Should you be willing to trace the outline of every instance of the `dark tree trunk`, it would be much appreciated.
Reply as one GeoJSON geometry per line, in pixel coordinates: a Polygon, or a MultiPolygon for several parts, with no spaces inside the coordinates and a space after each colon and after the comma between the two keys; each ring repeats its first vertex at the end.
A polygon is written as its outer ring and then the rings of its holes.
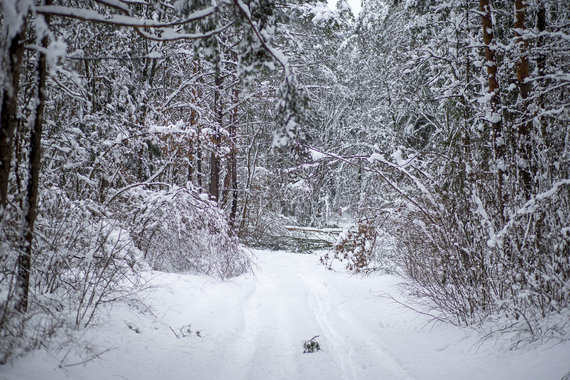
{"type": "Polygon", "coordinates": [[[19,33],[13,36],[6,44],[8,47],[6,74],[6,81],[2,96],[2,102],[0,110],[0,220],[3,219],[3,211],[7,201],[9,179],[13,149],[15,142],[14,134],[18,121],[17,117],[18,109],[17,99],[18,100],[19,83],[24,47],[24,39],[26,28],[26,23],[24,22],[19,33]]]}
{"type": "MultiPolygon", "coordinates": [[[[24,232],[25,240],[23,249],[18,259],[17,289],[21,292],[17,310],[24,312],[28,310],[28,298],[30,278],[34,225],[37,214],[37,200],[39,191],[38,187],[41,164],[41,143],[46,94],[48,72],[46,55],[43,51],[39,53],[37,69],[38,82],[37,85],[37,100],[35,112],[35,118],[31,129],[29,159],[29,171],[25,203],[26,209],[24,232]]],[[[48,46],[48,36],[42,38],[41,45],[45,50],[48,46]]],[[[50,4],[52,0],[46,0],[46,5],[50,4]]],[[[45,22],[49,22],[47,16],[45,22]]]]}
{"type": "Polygon", "coordinates": [[[528,48],[528,42],[524,40],[523,35],[525,29],[526,4],[524,0],[515,0],[515,22],[514,26],[515,30],[516,40],[520,54],[520,56],[516,63],[516,67],[517,81],[520,95],[523,99],[527,98],[531,90],[531,84],[525,81],[529,75],[528,48]]]}
{"type": "MultiPolygon", "coordinates": [[[[542,35],[537,41],[537,45],[539,53],[536,62],[536,66],[539,77],[543,78],[545,75],[546,61],[546,57],[542,50],[544,45],[545,39],[542,35]]],[[[546,27],[546,10],[543,2],[541,2],[538,9],[536,19],[536,28],[539,33],[545,31],[546,27]]],[[[542,116],[540,119],[540,128],[541,136],[543,140],[547,145],[549,144],[548,137],[546,129],[546,122],[542,116]]],[[[539,110],[543,108],[545,99],[543,91],[541,91],[539,95],[538,102],[538,108],[539,110]]]]}
{"type": "Polygon", "coordinates": [[[524,117],[520,122],[518,129],[518,155],[517,166],[519,170],[522,188],[527,198],[531,194],[532,188],[532,161],[531,152],[532,146],[531,142],[532,118],[526,113],[529,106],[527,99],[531,91],[531,85],[527,80],[529,76],[528,47],[528,42],[524,40],[523,35],[525,28],[526,4],[523,0],[515,0],[515,21],[514,25],[517,45],[519,50],[520,56],[516,63],[516,71],[519,93],[522,99],[521,108],[521,113],[524,117]]]}
{"type": "Polygon", "coordinates": [[[212,199],[216,202],[219,198],[219,183],[220,165],[220,161],[217,152],[212,151],[210,158],[210,174],[209,193],[212,199]]]}
{"type": "Polygon", "coordinates": [[[192,141],[189,142],[187,162],[188,167],[187,176],[187,182],[189,182],[193,183],[194,163],[193,164],[194,158],[194,146],[192,141]]]}
{"type": "Polygon", "coordinates": [[[237,158],[236,149],[237,148],[233,147],[233,151],[230,158],[231,170],[231,176],[232,202],[230,212],[230,228],[233,228],[237,213],[238,203],[238,191],[237,168],[237,158]]]}
{"type": "Polygon", "coordinates": [[[223,183],[220,207],[224,209],[230,200],[231,182],[231,172],[232,168],[231,167],[230,157],[229,154],[226,158],[226,171],[223,183]]]}
{"type": "Polygon", "coordinates": [[[231,147],[229,161],[229,167],[231,175],[231,185],[232,201],[229,218],[230,228],[233,228],[237,214],[238,200],[238,191],[237,168],[237,134],[238,112],[239,93],[236,89],[234,92],[234,99],[235,105],[232,116],[232,122],[229,128],[230,141],[231,147]]]}
{"type": "Polygon", "coordinates": [[[218,74],[216,77],[216,90],[214,100],[214,107],[217,119],[214,132],[212,139],[213,147],[210,158],[210,175],[209,194],[213,200],[218,201],[219,199],[220,171],[220,161],[219,150],[221,143],[221,131],[223,127],[223,105],[221,93],[222,82],[223,80],[218,74]]]}
{"type": "Polygon", "coordinates": [[[494,40],[491,8],[488,0],[479,0],[482,22],[482,30],[484,39],[488,86],[490,97],[492,135],[491,137],[495,158],[497,165],[497,182],[496,189],[498,206],[501,222],[505,223],[505,216],[506,194],[504,187],[506,145],[501,116],[500,113],[500,93],[499,84],[497,76],[498,73],[497,62],[494,51],[494,40]]]}
{"type": "MultiPolygon", "coordinates": [[[[190,140],[190,145],[188,151],[188,181],[193,183],[194,165],[194,161],[195,145],[197,146],[201,145],[198,133],[195,139],[190,140]]],[[[191,111],[190,120],[191,129],[194,129],[197,125],[197,113],[195,109],[193,104],[191,111]]],[[[195,87],[192,91],[192,101],[197,102],[196,90],[195,87]]],[[[197,67],[193,67],[193,74],[195,75],[197,71],[197,67]]]]}
{"type": "MultiPolygon", "coordinates": [[[[487,72],[489,92],[491,95],[491,104],[493,112],[498,112],[499,104],[499,85],[497,75],[497,63],[493,47],[494,43],[494,39],[491,9],[489,4],[489,0],[480,0],[480,9],[482,13],[482,26],[485,48],[485,53],[487,72]]],[[[497,123],[494,120],[493,123],[497,123]]]]}
{"type": "Polygon", "coordinates": [[[197,133],[196,154],[196,169],[197,183],[199,188],[201,189],[203,188],[202,167],[202,149],[200,140],[201,134],[201,130],[198,126],[197,133]]]}

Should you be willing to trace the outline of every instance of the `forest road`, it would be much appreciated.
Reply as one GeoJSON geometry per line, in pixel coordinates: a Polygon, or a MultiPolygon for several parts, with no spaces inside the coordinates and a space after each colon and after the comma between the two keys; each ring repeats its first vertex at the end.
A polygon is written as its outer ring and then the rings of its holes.
{"type": "Polygon", "coordinates": [[[481,342],[481,336],[468,329],[440,323],[430,323],[430,318],[402,306],[381,294],[399,297],[398,277],[377,273],[368,276],[350,275],[343,270],[332,271],[319,264],[317,255],[264,251],[253,251],[258,258],[255,273],[221,281],[207,276],[184,273],[152,272],[148,274],[151,287],[138,294],[143,303],[134,299],[117,303],[92,326],[79,332],[73,339],[73,344],[56,349],[33,351],[8,366],[0,366],[0,380],[105,380],[110,379],[147,380],[406,380],[535,380],[539,379],[560,380],[570,369],[570,343],[546,343],[512,351],[493,341],[481,342]],[[304,354],[304,342],[314,337],[321,350],[304,354]]]}
{"type": "Polygon", "coordinates": [[[381,334],[384,326],[377,313],[382,302],[370,287],[370,282],[358,277],[350,277],[345,273],[336,273],[317,265],[317,256],[286,253],[264,253],[259,254],[254,286],[243,302],[243,328],[233,341],[229,342],[230,349],[225,351],[225,359],[218,378],[265,379],[410,379],[416,378],[401,360],[385,346],[387,339],[381,334]],[[314,337],[322,350],[312,353],[304,353],[304,342],[314,337]],[[372,308],[363,306],[373,303],[376,298],[379,304],[372,308]]]}
{"type": "MultiPolygon", "coordinates": [[[[341,269],[332,271],[319,264],[317,255],[264,251],[256,251],[257,267],[254,276],[236,279],[234,285],[241,290],[224,310],[234,325],[224,333],[224,347],[215,371],[209,373],[208,378],[264,380],[276,379],[431,380],[490,380],[557,379],[565,373],[570,353],[570,344],[545,346],[541,349],[514,351],[505,349],[500,342],[482,341],[480,336],[472,330],[441,323],[432,324],[432,318],[406,308],[385,295],[401,298],[398,277],[377,273],[368,276],[352,275],[341,269]],[[313,353],[304,353],[303,343],[316,336],[321,350],[313,353]]],[[[218,300],[211,303],[221,305],[218,300]]]]}

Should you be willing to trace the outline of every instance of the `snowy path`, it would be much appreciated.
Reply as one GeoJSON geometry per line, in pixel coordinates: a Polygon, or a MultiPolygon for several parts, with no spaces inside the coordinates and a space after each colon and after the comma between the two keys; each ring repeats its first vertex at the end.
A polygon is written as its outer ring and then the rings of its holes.
{"type": "Polygon", "coordinates": [[[23,358],[11,366],[0,368],[0,379],[265,379],[416,379],[420,380],[439,379],[545,379],[560,380],[570,368],[570,344],[540,346],[519,351],[502,350],[491,343],[480,344],[474,333],[446,325],[426,325],[427,319],[378,296],[382,291],[395,293],[395,280],[392,276],[350,277],[344,273],[328,271],[318,265],[316,256],[276,252],[257,251],[258,265],[255,276],[248,275],[222,283],[202,276],[160,273],[153,281],[155,288],[147,292],[147,302],[152,308],[154,317],[139,307],[116,306],[111,313],[111,320],[86,330],[83,341],[91,342],[95,353],[111,348],[98,359],[85,362],[85,352],[80,350],[62,350],[54,354],[38,351],[23,358]],[[322,351],[303,355],[303,342],[317,335],[322,351]],[[180,335],[180,328],[190,324],[193,335],[177,339],[172,329],[180,335]]]}

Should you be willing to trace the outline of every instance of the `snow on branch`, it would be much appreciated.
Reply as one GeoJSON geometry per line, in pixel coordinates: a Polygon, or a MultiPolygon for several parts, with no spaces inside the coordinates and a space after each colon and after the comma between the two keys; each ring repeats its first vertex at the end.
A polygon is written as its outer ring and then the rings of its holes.
{"type": "Polygon", "coordinates": [[[141,19],[136,17],[121,15],[104,15],[96,11],[88,9],[54,5],[47,5],[45,6],[38,6],[35,8],[37,13],[45,15],[54,16],[67,17],[85,21],[139,28],[169,28],[182,25],[205,18],[215,13],[217,7],[213,6],[194,12],[183,19],[170,22],[161,22],[148,19],[141,19]]]}
{"type": "MultiPolygon", "coordinates": [[[[389,179],[381,170],[365,166],[353,162],[348,158],[353,158],[368,159],[367,157],[344,157],[338,154],[328,152],[313,147],[305,146],[312,151],[310,152],[315,152],[320,155],[329,157],[345,163],[349,165],[377,175],[394,190],[398,193],[424,214],[429,219],[433,221],[431,214],[425,209],[394,182],[389,179]]],[[[424,186],[424,190],[427,191],[427,190],[424,186]]],[[[419,181],[415,183],[418,184],[419,181]]]]}
{"type": "MultiPolygon", "coordinates": [[[[291,70],[289,65],[288,58],[280,51],[274,48],[268,44],[261,30],[260,31],[253,19],[250,11],[247,6],[244,2],[240,0],[236,0],[235,3],[242,14],[246,19],[258,40],[264,48],[282,67],[285,72],[289,74],[291,70]]],[[[286,79],[288,83],[288,78],[286,78],[286,79]]]]}
{"type": "MultiPolygon", "coordinates": [[[[162,182],[158,182],[144,181],[146,182],[141,182],[128,185],[120,189],[113,194],[105,203],[108,205],[120,195],[125,192],[134,188],[142,186],[162,186],[170,189],[173,185],[166,183],[162,182]]],[[[159,170],[159,172],[152,177],[153,179],[157,177],[163,170],[166,166],[159,170]]]]}
{"type": "Polygon", "coordinates": [[[520,208],[512,215],[508,222],[497,234],[494,239],[490,239],[487,243],[490,247],[494,247],[497,243],[497,241],[503,238],[509,230],[514,224],[517,218],[521,216],[533,213],[538,207],[538,203],[547,199],[555,195],[559,190],[561,188],[565,186],[570,186],[570,178],[568,178],[557,182],[553,184],[552,188],[546,191],[536,195],[532,197],[520,208]]]}
{"type": "Polygon", "coordinates": [[[180,33],[176,30],[172,29],[159,30],[157,34],[153,34],[145,32],[139,29],[138,31],[140,35],[146,38],[154,41],[163,42],[182,40],[197,39],[207,38],[213,36],[222,32],[230,27],[235,23],[231,22],[211,31],[199,33],[194,33],[190,34],[186,33],[180,33]]]}
{"type": "Polygon", "coordinates": [[[130,11],[127,5],[123,2],[119,0],[95,0],[98,2],[105,5],[116,9],[127,13],[130,12],[130,11]]]}

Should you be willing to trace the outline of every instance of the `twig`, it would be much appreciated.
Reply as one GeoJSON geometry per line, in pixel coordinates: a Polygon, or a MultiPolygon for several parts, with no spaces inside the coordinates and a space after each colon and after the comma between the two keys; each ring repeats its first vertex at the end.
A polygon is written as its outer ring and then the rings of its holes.
{"type": "Polygon", "coordinates": [[[108,348],[98,353],[93,354],[92,356],[80,362],[69,364],[63,365],[63,361],[59,364],[58,368],[65,368],[72,367],[80,365],[85,364],[95,359],[100,359],[101,355],[105,354],[105,353],[115,349],[116,348],[108,348]]]}
{"type": "Polygon", "coordinates": [[[174,331],[170,325],[169,324],[169,328],[173,333],[177,339],[180,339],[179,335],[174,331]]]}

